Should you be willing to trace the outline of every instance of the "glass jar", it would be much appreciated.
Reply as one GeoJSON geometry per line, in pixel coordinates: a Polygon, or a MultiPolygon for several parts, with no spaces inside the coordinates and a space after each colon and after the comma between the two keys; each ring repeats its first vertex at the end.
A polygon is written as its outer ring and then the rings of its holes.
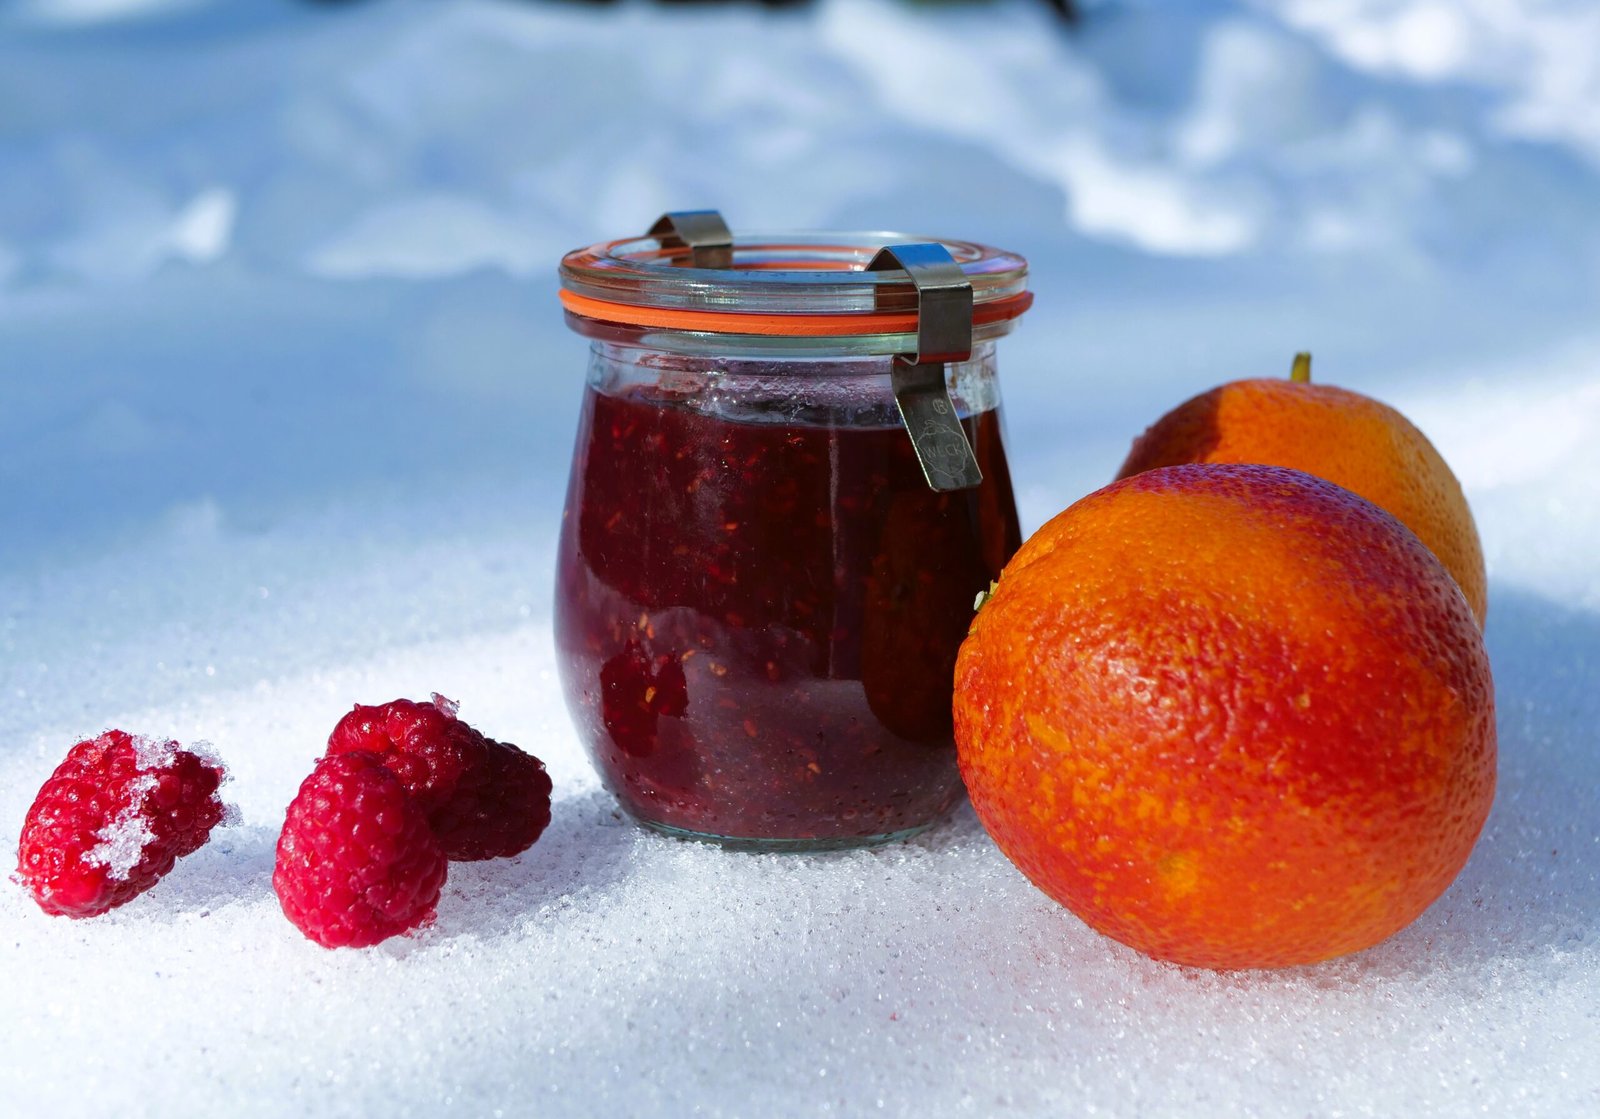
{"type": "Polygon", "coordinates": [[[563,298],[570,326],[593,342],[559,546],[555,622],[561,677],[572,716],[605,784],[632,816],[660,832],[761,849],[822,849],[884,842],[915,834],[943,816],[961,797],[951,724],[953,665],[979,595],[1021,543],[1004,449],[993,344],[1028,304],[1023,259],[985,246],[951,241],[924,246],[953,257],[970,294],[970,354],[942,366],[915,363],[925,306],[907,270],[865,271],[880,247],[912,240],[889,234],[742,236],[710,261],[669,233],[575,250],[562,261],[563,298]],[[954,488],[936,489],[939,453],[950,449],[950,431],[913,441],[904,421],[906,369],[933,370],[935,410],[948,403],[980,471],[954,488]]]}

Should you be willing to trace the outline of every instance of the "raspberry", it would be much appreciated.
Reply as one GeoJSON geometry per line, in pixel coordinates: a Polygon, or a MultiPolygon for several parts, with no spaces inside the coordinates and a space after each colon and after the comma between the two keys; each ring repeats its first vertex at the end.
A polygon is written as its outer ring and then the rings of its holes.
{"type": "Polygon", "coordinates": [[[172,742],[111,730],[75,745],[40,790],[26,816],[20,838],[17,878],[46,913],[79,918],[97,915],[125,903],[146,890],[173,868],[175,860],[200,848],[226,811],[216,792],[225,775],[221,763],[172,742]]]}
{"type": "Polygon", "coordinates": [[[446,875],[447,862],[421,808],[378,755],[358,751],[321,758],[290,804],[277,847],[273,883],[286,917],[309,938],[325,947],[366,947],[430,922],[446,875]]]}
{"type": "Polygon", "coordinates": [[[486,765],[466,770],[451,798],[430,820],[449,858],[460,861],[474,861],[516,855],[530,847],[550,824],[552,783],[542,762],[512,745],[487,739],[486,765]]]}
{"type": "Polygon", "coordinates": [[[339,721],[327,742],[330,757],[355,750],[377,754],[425,810],[448,858],[463,862],[515,855],[531,846],[549,823],[551,783],[541,761],[512,745],[491,740],[456,717],[456,703],[436,694],[430,703],[400,699],[377,706],[357,706],[339,721]]]}
{"type": "Polygon", "coordinates": [[[486,765],[486,739],[455,717],[456,704],[436,694],[432,702],[417,702],[401,699],[377,706],[357,705],[338,722],[328,739],[328,755],[359,751],[377,754],[427,813],[432,814],[448,801],[466,770],[486,765]]]}

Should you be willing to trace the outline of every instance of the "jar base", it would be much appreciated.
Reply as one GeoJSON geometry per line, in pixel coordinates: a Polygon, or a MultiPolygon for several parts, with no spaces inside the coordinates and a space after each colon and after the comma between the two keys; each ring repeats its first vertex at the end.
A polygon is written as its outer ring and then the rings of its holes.
{"type": "Polygon", "coordinates": [[[634,816],[634,820],[649,830],[674,838],[715,844],[729,850],[753,853],[807,853],[837,851],[882,846],[917,836],[939,823],[942,816],[913,827],[876,835],[808,838],[756,838],[729,836],[693,831],[634,816]]]}

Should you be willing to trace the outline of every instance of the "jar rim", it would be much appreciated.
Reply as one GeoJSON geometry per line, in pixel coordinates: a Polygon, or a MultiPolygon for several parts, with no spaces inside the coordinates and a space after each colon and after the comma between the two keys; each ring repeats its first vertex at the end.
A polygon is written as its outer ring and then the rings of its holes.
{"type": "Polygon", "coordinates": [[[909,236],[891,232],[736,234],[732,247],[732,268],[694,268],[691,249],[681,244],[667,246],[654,236],[622,238],[571,251],[560,262],[561,298],[570,319],[581,330],[585,320],[703,334],[804,337],[901,336],[916,330],[917,294],[902,270],[866,271],[871,259],[885,246],[936,241],[948,250],[972,285],[975,324],[1007,324],[1030,306],[1026,260],[1017,254],[975,242],[909,236]]]}

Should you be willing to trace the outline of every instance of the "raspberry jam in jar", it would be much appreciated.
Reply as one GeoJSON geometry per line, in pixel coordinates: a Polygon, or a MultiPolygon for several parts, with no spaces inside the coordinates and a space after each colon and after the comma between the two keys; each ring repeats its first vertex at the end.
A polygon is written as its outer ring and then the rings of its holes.
{"type": "Polygon", "coordinates": [[[594,343],[558,552],[555,625],[562,681],[574,720],[603,780],[630,815],[661,832],[760,849],[827,849],[903,839],[933,824],[961,798],[951,727],[952,669],[979,595],[1021,543],[1000,423],[993,343],[1028,304],[1023,260],[984,246],[876,235],[738,237],[705,249],[668,226],[649,238],[607,243],[569,254],[561,272],[569,324],[594,343]],[[927,318],[955,307],[957,343],[927,318]],[[926,252],[951,263],[921,270],[926,252]]]}

